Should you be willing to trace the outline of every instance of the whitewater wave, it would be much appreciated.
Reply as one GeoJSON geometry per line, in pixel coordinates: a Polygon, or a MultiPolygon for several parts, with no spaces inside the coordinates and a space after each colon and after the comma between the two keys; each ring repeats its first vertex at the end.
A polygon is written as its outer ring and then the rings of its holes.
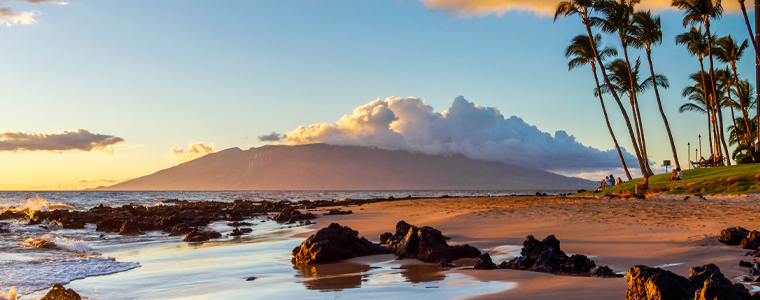
{"type": "Polygon", "coordinates": [[[136,262],[117,262],[113,257],[93,256],[85,257],[44,259],[29,261],[0,262],[0,287],[15,286],[15,290],[21,295],[27,294],[32,292],[49,288],[52,284],[67,284],[74,280],[81,279],[92,276],[96,276],[112,274],[127,271],[141,266],[136,262]]]}
{"type": "Polygon", "coordinates": [[[18,244],[22,247],[26,248],[49,249],[57,249],[69,251],[74,252],[88,252],[93,250],[86,242],[79,240],[65,238],[53,237],[40,237],[36,238],[30,238],[18,244]]]}
{"type": "Polygon", "coordinates": [[[17,294],[15,290],[15,287],[11,287],[8,293],[9,294],[5,294],[3,290],[0,287],[0,300],[17,300],[17,294]]]}

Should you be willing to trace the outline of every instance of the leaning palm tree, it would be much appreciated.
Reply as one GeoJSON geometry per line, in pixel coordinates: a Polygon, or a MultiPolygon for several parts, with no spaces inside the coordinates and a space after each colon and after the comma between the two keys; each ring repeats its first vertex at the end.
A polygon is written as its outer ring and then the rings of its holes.
{"type": "MultiPolygon", "coordinates": [[[[748,46],[747,39],[739,46],[733,39],[731,35],[719,39],[715,49],[716,55],[719,61],[730,64],[733,75],[734,82],[736,85],[737,90],[740,90],[738,75],[736,65],[736,63],[740,60],[748,46]]],[[[740,100],[741,110],[746,128],[751,128],[750,123],[750,119],[748,113],[748,108],[741,104],[740,100]]],[[[748,146],[754,146],[750,141],[746,141],[748,146]]]]}
{"type": "MultiPolygon", "coordinates": [[[[685,15],[683,21],[683,26],[685,27],[689,25],[699,25],[704,26],[707,37],[711,37],[712,35],[710,30],[711,26],[711,19],[718,19],[722,17],[723,9],[721,4],[721,0],[673,0],[672,5],[685,12],[685,15]]],[[[707,38],[707,53],[710,65],[709,73],[711,82],[715,82],[715,73],[712,50],[713,48],[711,38],[707,38]]],[[[713,86],[712,95],[717,95],[714,84],[713,86]]]]}
{"type": "MultiPolygon", "coordinates": [[[[652,54],[651,45],[660,45],[662,42],[661,20],[659,16],[653,16],[650,11],[635,13],[632,19],[633,27],[631,31],[631,36],[640,42],[632,44],[636,47],[643,46],[646,51],[650,72],[653,81],[656,77],[654,70],[652,60],[652,54]]],[[[678,157],[677,152],[668,121],[663,109],[657,84],[653,82],[653,86],[660,113],[665,125],[675,162],[676,167],[680,169],[680,163],[678,157]]]]}
{"type": "MultiPolygon", "coordinates": [[[[717,151],[720,153],[729,153],[728,147],[726,143],[725,130],[722,113],[724,107],[727,107],[731,101],[731,90],[734,85],[734,79],[731,72],[728,68],[715,70],[716,79],[715,88],[718,93],[714,99],[718,99],[712,103],[714,105],[713,110],[717,115],[717,122],[718,126],[717,139],[716,146],[719,150],[721,145],[723,146],[722,151],[717,151]]],[[[727,156],[727,162],[730,166],[730,160],[727,156]]]]}
{"type": "Polygon", "coordinates": [[[712,82],[710,82],[704,71],[701,71],[690,75],[690,79],[694,82],[694,85],[688,86],[682,92],[683,97],[687,98],[688,102],[679,108],[679,113],[692,112],[702,113],[708,115],[708,137],[710,137],[710,153],[713,154],[713,147],[714,145],[712,137],[716,130],[712,130],[717,127],[717,123],[715,122],[714,111],[712,107],[712,101],[713,97],[710,91],[712,90],[712,82]]]}
{"type": "MultiPolygon", "coordinates": [[[[739,90],[733,89],[731,92],[736,96],[737,101],[729,104],[732,106],[732,114],[734,109],[739,109],[743,106],[752,109],[757,105],[754,88],[752,86],[749,81],[742,81],[739,85],[739,90]]],[[[734,126],[729,127],[730,139],[731,146],[738,143],[743,144],[749,147],[750,144],[745,141],[754,141],[757,137],[755,130],[751,130],[750,134],[747,135],[746,125],[743,121],[743,118],[735,118],[739,122],[734,121],[734,126]],[[734,130],[738,128],[738,131],[734,130]]],[[[750,123],[751,129],[757,128],[757,118],[753,118],[750,123]]],[[[751,152],[755,150],[746,149],[751,152]]]]}
{"type": "MultiPolygon", "coordinates": [[[[558,3],[554,18],[555,22],[558,18],[568,16],[577,15],[579,16],[586,29],[589,43],[593,45],[594,36],[591,30],[591,25],[590,14],[596,1],[598,0],[569,0],[558,3]]],[[[613,97],[616,101],[620,109],[626,123],[636,156],[643,175],[647,173],[645,164],[642,159],[641,153],[627,113],[616,91],[612,90],[611,93],[613,97]]],[[[607,75],[604,67],[600,67],[600,69],[606,84],[611,85],[610,79],[607,75]]],[[[596,61],[601,65],[603,61],[600,56],[598,50],[593,46],[596,61]]]]}
{"type": "Polygon", "coordinates": [[[751,153],[755,150],[750,146],[744,143],[745,136],[748,136],[750,140],[757,139],[756,131],[754,129],[758,127],[758,118],[753,118],[751,123],[752,129],[748,132],[746,128],[740,120],[738,120],[737,126],[733,126],[729,127],[730,141],[732,146],[737,145],[732,155],[734,158],[742,151],[747,151],[751,153]]]}
{"type": "MultiPolygon", "coordinates": [[[[595,80],[597,93],[600,89],[600,85],[597,73],[595,59],[594,49],[600,49],[599,55],[603,59],[607,57],[613,57],[617,55],[617,49],[610,47],[600,48],[601,39],[601,35],[595,35],[593,46],[585,35],[579,35],[574,38],[566,50],[566,57],[572,58],[568,64],[569,70],[587,65],[590,65],[595,80]]],[[[609,131],[620,159],[623,168],[629,181],[632,179],[626,163],[610,123],[602,95],[598,93],[605,120],[609,131]]]]}
{"type": "Polygon", "coordinates": [[[708,136],[711,155],[714,151],[713,146],[713,134],[712,125],[713,119],[711,107],[712,107],[710,97],[712,93],[712,80],[708,81],[709,75],[704,72],[704,65],[703,61],[704,57],[708,53],[707,48],[707,38],[702,32],[701,27],[692,26],[690,31],[676,36],[676,44],[682,45],[686,46],[688,52],[693,56],[697,56],[700,66],[700,72],[693,74],[692,78],[695,82],[704,83],[709,83],[708,88],[702,90],[707,104],[705,113],[708,119],[708,136]],[[694,80],[693,76],[698,75],[702,77],[694,80]]]}
{"type": "Polygon", "coordinates": [[[741,8],[745,21],[746,26],[748,30],[749,36],[751,40],[751,42],[755,51],[756,57],[757,60],[760,61],[760,51],[758,50],[758,46],[753,33],[747,13],[747,11],[744,2],[746,1],[744,0],[737,0],[740,4],[741,8]]]}
{"type": "Polygon", "coordinates": [[[605,66],[610,73],[611,85],[606,84],[601,87],[600,91],[605,94],[614,91],[623,94],[627,94],[631,100],[634,96],[633,95],[642,93],[656,85],[660,87],[668,88],[669,84],[668,79],[663,75],[657,74],[642,81],[639,80],[639,73],[641,62],[638,58],[634,67],[629,67],[623,59],[618,59],[605,66]],[[633,70],[630,72],[633,76],[633,81],[630,80],[630,76],[628,70],[633,70]]]}
{"type": "MultiPolygon", "coordinates": [[[[620,40],[623,51],[623,56],[628,67],[631,65],[628,53],[628,47],[633,44],[639,43],[639,41],[631,36],[631,32],[633,28],[631,21],[635,5],[639,4],[641,0],[602,0],[595,3],[594,7],[601,15],[601,17],[591,17],[592,25],[599,26],[603,32],[613,34],[617,33],[620,40]]],[[[632,90],[629,93],[632,102],[634,123],[641,152],[647,170],[647,174],[653,174],[648,163],[648,156],[644,131],[636,92],[632,90]]],[[[628,69],[629,80],[633,81],[632,69],[628,69]]]]}

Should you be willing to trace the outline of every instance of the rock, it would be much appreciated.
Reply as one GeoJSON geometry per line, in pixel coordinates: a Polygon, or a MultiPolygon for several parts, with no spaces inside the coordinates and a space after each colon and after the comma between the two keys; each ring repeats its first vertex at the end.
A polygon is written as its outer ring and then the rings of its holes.
{"type": "Polygon", "coordinates": [[[749,275],[754,276],[760,275],[760,263],[756,263],[750,268],[749,272],[748,270],[749,275]]]}
{"type": "Polygon", "coordinates": [[[195,229],[191,227],[185,223],[181,223],[171,227],[170,227],[164,230],[170,232],[170,236],[179,236],[186,235],[195,229]]]}
{"type": "Polygon", "coordinates": [[[528,236],[524,242],[520,257],[514,258],[505,264],[506,268],[567,275],[592,275],[591,272],[596,266],[594,261],[590,260],[584,255],[577,254],[569,257],[560,249],[560,241],[556,239],[552,234],[542,241],[538,241],[532,236],[528,236]]]}
{"type": "Polygon", "coordinates": [[[188,233],[187,235],[183,240],[183,241],[188,242],[199,242],[206,241],[210,239],[221,238],[221,234],[215,231],[202,231],[195,229],[188,233]]]}
{"type": "Polygon", "coordinates": [[[722,230],[719,239],[719,241],[728,245],[740,245],[744,239],[749,235],[749,231],[741,227],[735,227],[722,230]]]}
{"type": "Polygon", "coordinates": [[[450,268],[457,267],[449,262],[450,261],[444,260],[440,260],[439,263],[439,267],[444,269],[449,268],[450,268]]]}
{"type": "Polygon", "coordinates": [[[317,216],[311,213],[302,214],[301,212],[296,209],[291,207],[292,208],[287,208],[283,210],[276,216],[272,219],[279,223],[293,224],[299,221],[309,220],[317,218],[317,216]]]}
{"type": "Polygon", "coordinates": [[[246,233],[251,233],[253,230],[250,228],[239,228],[240,231],[245,234],[246,233]]]}
{"type": "Polygon", "coordinates": [[[749,268],[753,267],[753,263],[752,262],[744,261],[740,261],[739,266],[744,267],[749,267],[749,268]]]}
{"type": "Polygon", "coordinates": [[[748,290],[740,283],[734,284],[722,274],[717,266],[712,264],[690,269],[690,280],[692,284],[698,287],[695,293],[694,300],[741,300],[751,298],[748,290]]]}
{"type": "Polygon", "coordinates": [[[352,212],[351,210],[345,211],[343,211],[339,209],[332,209],[327,213],[324,215],[343,215],[352,214],[352,212]]]}
{"type": "Polygon", "coordinates": [[[493,262],[489,254],[488,253],[484,253],[482,254],[481,254],[474,266],[475,269],[488,270],[492,269],[496,269],[497,266],[493,262]]]}
{"type": "Polygon", "coordinates": [[[741,244],[744,249],[748,249],[755,250],[760,249],[760,232],[754,230],[750,232],[749,232],[743,240],[742,238],[741,244]]]}
{"type": "Polygon", "coordinates": [[[140,230],[138,222],[135,221],[131,219],[124,222],[119,233],[119,235],[138,235],[142,233],[140,230]]]}
{"type": "Polygon", "coordinates": [[[631,268],[626,275],[626,279],[628,282],[628,288],[626,292],[626,300],[650,300],[654,299],[669,300],[677,300],[690,299],[694,297],[694,289],[688,279],[666,270],[639,265],[631,268]]]}
{"type": "Polygon", "coordinates": [[[246,281],[253,281],[257,279],[257,277],[252,277],[254,276],[246,278],[246,281]]]}
{"type": "Polygon", "coordinates": [[[227,226],[234,227],[251,226],[255,225],[247,222],[243,222],[235,221],[236,222],[227,223],[227,226]]]}
{"type": "Polygon", "coordinates": [[[437,262],[441,260],[453,261],[462,258],[472,258],[479,257],[481,253],[477,248],[467,245],[449,246],[446,241],[446,237],[443,236],[439,230],[431,227],[424,227],[418,228],[403,221],[397,223],[395,235],[389,238],[388,249],[399,258],[415,258],[427,262],[437,262]]]}
{"type": "Polygon", "coordinates": [[[593,277],[614,278],[623,277],[624,275],[619,274],[615,273],[612,269],[607,266],[603,266],[595,268],[591,271],[591,276],[593,277]]]}
{"type": "Polygon", "coordinates": [[[232,236],[240,236],[244,234],[240,229],[236,228],[234,228],[230,234],[232,236]]]}
{"type": "Polygon", "coordinates": [[[106,219],[96,223],[96,231],[112,232],[116,232],[119,231],[123,224],[123,221],[115,219],[110,218],[106,218],[106,219]]]}
{"type": "Polygon", "coordinates": [[[342,226],[336,223],[332,223],[326,228],[319,230],[316,234],[309,237],[300,245],[294,248],[292,252],[293,256],[292,261],[295,264],[318,264],[329,263],[356,257],[378,254],[384,254],[388,252],[386,248],[370,242],[366,239],[358,236],[358,232],[348,227],[342,226]]]}
{"type": "Polygon", "coordinates": [[[78,293],[71,289],[65,289],[61,284],[55,284],[49,292],[43,297],[39,300],[80,300],[82,299],[78,293]]]}
{"type": "Polygon", "coordinates": [[[385,233],[380,235],[379,239],[379,243],[382,244],[387,244],[390,242],[390,238],[394,235],[389,232],[387,232],[385,233]]]}

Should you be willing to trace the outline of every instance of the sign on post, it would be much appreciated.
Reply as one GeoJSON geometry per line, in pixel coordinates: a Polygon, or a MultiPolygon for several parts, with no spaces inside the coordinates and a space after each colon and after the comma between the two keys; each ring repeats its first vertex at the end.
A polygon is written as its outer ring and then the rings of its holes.
{"type": "Polygon", "coordinates": [[[668,172],[668,168],[671,164],[671,161],[669,160],[665,160],[664,159],[663,164],[666,168],[666,173],[668,172]]]}

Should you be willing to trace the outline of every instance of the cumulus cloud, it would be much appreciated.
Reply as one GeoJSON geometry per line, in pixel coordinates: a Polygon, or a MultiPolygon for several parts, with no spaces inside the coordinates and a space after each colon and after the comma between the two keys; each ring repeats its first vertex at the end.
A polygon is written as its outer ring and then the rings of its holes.
{"type": "MultiPolygon", "coordinates": [[[[0,24],[4,24],[9,27],[15,25],[27,25],[37,23],[37,21],[34,16],[42,14],[38,10],[24,11],[19,13],[15,13],[11,8],[6,6],[8,0],[0,0],[0,24]]],[[[47,0],[16,0],[18,1],[25,2],[33,4],[43,4],[48,3],[60,5],[68,5],[68,2],[61,1],[47,0]]]]}
{"type": "Polygon", "coordinates": [[[182,148],[174,148],[169,151],[170,155],[171,155],[176,159],[178,163],[182,163],[190,161],[201,157],[214,152],[212,143],[207,146],[202,143],[196,143],[190,145],[186,151],[182,148]]]}
{"type": "Polygon", "coordinates": [[[258,136],[258,140],[262,142],[276,143],[280,141],[280,140],[284,138],[284,136],[278,133],[274,132],[272,132],[271,134],[258,136]]]}
{"type": "MultiPolygon", "coordinates": [[[[345,115],[333,124],[325,123],[299,127],[287,133],[284,142],[291,145],[318,143],[372,147],[391,150],[405,150],[430,154],[461,154],[474,159],[495,161],[554,171],[574,171],[598,169],[613,169],[621,166],[615,149],[604,151],[583,145],[564,131],[558,131],[553,135],[539,130],[514,116],[507,118],[495,107],[480,107],[460,96],[456,98],[450,108],[441,113],[436,112],[421,99],[412,97],[405,98],[393,97],[376,100],[355,109],[351,115],[345,115]]],[[[626,152],[627,161],[635,161],[634,157],[626,152]]]]}
{"type": "Polygon", "coordinates": [[[110,135],[96,134],[90,132],[84,129],[77,129],[74,131],[64,131],[60,133],[47,134],[33,133],[26,133],[15,131],[7,131],[0,134],[0,151],[69,151],[73,150],[86,151],[98,151],[112,154],[113,150],[111,146],[125,142],[122,138],[110,135]]]}
{"type": "MultiPolygon", "coordinates": [[[[444,11],[460,17],[483,16],[494,14],[501,16],[507,12],[512,11],[527,11],[543,16],[551,16],[554,14],[556,7],[562,0],[420,0],[428,9],[444,11]]],[[[657,10],[670,9],[672,0],[642,0],[640,8],[657,10]]],[[[736,1],[723,1],[724,8],[728,11],[736,11],[740,8],[736,1]]]]}

